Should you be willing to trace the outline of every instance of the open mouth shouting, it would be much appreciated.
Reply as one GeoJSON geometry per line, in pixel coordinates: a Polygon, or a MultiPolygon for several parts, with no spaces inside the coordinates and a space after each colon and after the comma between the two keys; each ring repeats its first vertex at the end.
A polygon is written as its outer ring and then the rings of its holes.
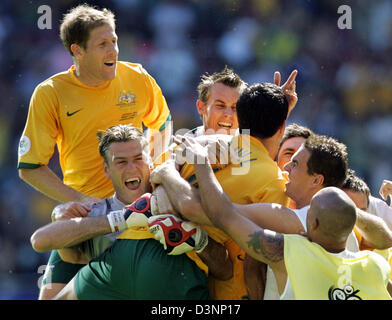
{"type": "Polygon", "coordinates": [[[141,179],[138,177],[133,177],[126,180],[125,181],[125,185],[127,189],[132,190],[137,190],[141,184],[141,179]]]}
{"type": "Polygon", "coordinates": [[[105,62],[104,61],[105,66],[110,67],[114,67],[116,63],[116,60],[109,60],[105,62]]]}

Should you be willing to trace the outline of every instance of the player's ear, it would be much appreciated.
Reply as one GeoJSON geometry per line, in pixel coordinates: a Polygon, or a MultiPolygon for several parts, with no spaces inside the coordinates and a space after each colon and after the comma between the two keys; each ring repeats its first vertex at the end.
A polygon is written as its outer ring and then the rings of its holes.
{"type": "Polygon", "coordinates": [[[199,114],[202,115],[206,113],[206,105],[202,100],[198,99],[196,103],[197,109],[199,114]]]}
{"type": "Polygon", "coordinates": [[[286,125],[286,121],[285,120],[278,130],[281,135],[283,135],[283,134],[285,130],[286,125]]]}
{"type": "Polygon", "coordinates": [[[321,174],[314,174],[314,177],[313,182],[315,185],[322,186],[324,183],[324,176],[321,174]]]}
{"type": "Polygon", "coordinates": [[[103,167],[105,175],[107,179],[111,179],[109,168],[107,163],[105,162],[107,161],[103,161],[103,167]]]}
{"type": "Polygon", "coordinates": [[[75,43],[73,43],[70,48],[73,54],[76,58],[80,58],[83,52],[82,48],[77,44],[75,43]]]}

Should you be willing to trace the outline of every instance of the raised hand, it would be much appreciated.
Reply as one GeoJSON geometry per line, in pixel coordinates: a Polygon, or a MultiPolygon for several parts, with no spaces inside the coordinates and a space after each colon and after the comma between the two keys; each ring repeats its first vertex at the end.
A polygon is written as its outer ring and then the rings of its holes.
{"type": "MultiPolygon", "coordinates": [[[[298,97],[296,91],[296,82],[295,80],[298,73],[298,71],[297,70],[293,70],[289,77],[286,81],[281,87],[285,95],[288,102],[289,107],[288,108],[288,117],[290,113],[294,108],[298,100],[298,97]]],[[[274,74],[274,84],[278,86],[280,86],[281,78],[280,72],[277,70],[274,74]]]]}
{"type": "MultiPolygon", "coordinates": [[[[380,188],[379,193],[384,200],[387,201],[388,197],[390,197],[392,201],[392,181],[387,180],[383,180],[382,184],[380,188]]],[[[390,206],[392,206],[392,202],[391,200],[390,206]]]]}

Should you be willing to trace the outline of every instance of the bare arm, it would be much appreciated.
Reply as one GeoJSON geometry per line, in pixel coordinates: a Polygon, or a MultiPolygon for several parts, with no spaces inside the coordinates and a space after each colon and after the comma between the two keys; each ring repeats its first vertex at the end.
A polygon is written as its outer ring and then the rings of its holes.
{"type": "Polygon", "coordinates": [[[363,237],[363,245],[377,249],[386,249],[392,247],[392,230],[390,230],[385,221],[378,217],[363,211],[357,208],[357,217],[356,226],[359,231],[363,237]]]}
{"type": "Polygon", "coordinates": [[[81,193],[74,189],[65,185],[59,178],[49,167],[45,166],[40,167],[35,169],[19,169],[19,177],[38,191],[55,200],[62,202],[76,201],[86,203],[90,203],[99,200],[98,198],[87,197],[81,193]]]}
{"type": "Polygon", "coordinates": [[[74,277],[52,300],[78,300],[74,288],[74,277]]]}
{"type": "Polygon", "coordinates": [[[260,227],[277,232],[287,234],[299,234],[305,231],[300,221],[294,212],[288,208],[283,206],[279,204],[269,203],[257,203],[245,205],[232,204],[236,212],[246,217],[260,227]]]}
{"type": "Polygon", "coordinates": [[[211,275],[220,280],[228,280],[232,278],[233,274],[233,267],[232,262],[228,254],[228,251],[220,244],[213,240],[214,239],[208,238],[208,244],[202,252],[198,254],[202,261],[208,266],[209,272],[211,275]]]}
{"type": "Polygon", "coordinates": [[[194,164],[195,172],[198,178],[202,203],[205,211],[214,225],[226,232],[239,246],[255,259],[268,264],[272,266],[278,264],[283,264],[283,235],[259,227],[251,221],[236,212],[235,208],[217,181],[209,164],[205,165],[194,164]],[[219,202],[219,206],[215,205],[219,202]]]}
{"type": "Polygon", "coordinates": [[[87,240],[100,235],[111,233],[111,228],[106,215],[105,216],[78,218],[69,219],[69,220],[56,221],[42,227],[35,231],[30,240],[33,247],[37,252],[44,252],[50,250],[68,248],[87,240]]]}

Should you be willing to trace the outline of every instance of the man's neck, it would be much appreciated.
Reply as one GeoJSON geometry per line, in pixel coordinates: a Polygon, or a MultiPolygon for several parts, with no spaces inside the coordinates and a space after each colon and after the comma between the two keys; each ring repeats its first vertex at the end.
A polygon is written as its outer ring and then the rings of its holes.
{"type": "Polygon", "coordinates": [[[326,251],[330,253],[337,254],[343,252],[346,248],[346,242],[339,243],[333,242],[335,243],[331,243],[330,241],[324,240],[326,241],[322,241],[318,242],[319,245],[323,247],[326,251]]]}
{"type": "Polygon", "coordinates": [[[116,193],[114,193],[113,197],[114,201],[119,202],[117,203],[123,206],[127,205],[127,203],[126,203],[120,199],[116,193]]]}
{"type": "Polygon", "coordinates": [[[268,152],[269,155],[274,161],[278,152],[279,142],[278,144],[274,135],[273,137],[260,139],[262,138],[257,138],[264,146],[268,152]]]}
{"type": "Polygon", "coordinates": [[[89,73],[83,71],[83,70],[78,63],[75,62],[75,68],[74,73],[75,75],[78,79],[80,81],[84,84],[91,87],[97,87],[105,83],[107,81],[92,79],[91,77],[85,76],[89,73]]]}

